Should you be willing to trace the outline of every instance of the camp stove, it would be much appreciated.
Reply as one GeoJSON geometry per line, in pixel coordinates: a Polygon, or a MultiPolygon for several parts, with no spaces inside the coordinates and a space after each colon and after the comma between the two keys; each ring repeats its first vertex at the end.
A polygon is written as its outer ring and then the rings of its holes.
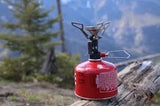
{"type": "Polygon", "coordinates": [[[84,29],[84,25],[80,23],[72,22],[72,25],[80,30],[85,36],[89,41],[88,42],[88,48],[89,60],[79,64],[75,67],[75,95],[79,97],[84,99],[95,100],[108,99],[113,97],[117,95],[118,91],[117,86],[117,67],[112,63],[102,60],[102,57],[115,58],[129,58],[130,56],[128,52],[124,50],[120,50],[105,52],[99,52],[98,49],[98,40],[102,38],[106,28],[110,25],[110,22],[102,23],[100,23],[95,26],[89,26],[85,27],[85,30],[84,29]],[[111,53],[115,53],[116,52],[124,52],[126,56],[124,57],[114,57],[110,56],[111,53]],[[90,34],[90,35],[87,33],[85,31],[86,30],[91,33],[90,34]],[[98,35],[99,32],[101,32],[101,35],[98,35]]]}

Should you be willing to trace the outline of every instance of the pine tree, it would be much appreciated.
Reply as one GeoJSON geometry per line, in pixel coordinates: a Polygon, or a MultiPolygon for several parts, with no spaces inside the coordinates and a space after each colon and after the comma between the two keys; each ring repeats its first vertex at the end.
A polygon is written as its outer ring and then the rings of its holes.
{"type": "Polygon", "coordinates": [[[54,23],[58,21],[59,18],[58,17],[50,19],[49,16],[50,12],[54,11],[53,10],[53,8],[46,10],[42,8],[42,2],[38,2],[37,0],[13,0],[6,0],[6,2],[14,8],[10,9],[14,16],[16,20],[16,22],[6,22],[4,23],[4,27],[10,30],[13,33],[5,34],[0,34],[0,39],[5,41],[4,43],[4,47],[9,49],[12,51],[18,51],[20,55],[20,58],[25,57],[25,58],[27,61],[32,60],[37,64],[34,68],[36,69],[34,70],[39,70],[44,58],[44,54],[45,55],[48,48],[56,45],[59,42],[52,42],[52,39],[56,37],[60,33],[59,31],[55,32],[52,31],[53,25],[54,23]]]}

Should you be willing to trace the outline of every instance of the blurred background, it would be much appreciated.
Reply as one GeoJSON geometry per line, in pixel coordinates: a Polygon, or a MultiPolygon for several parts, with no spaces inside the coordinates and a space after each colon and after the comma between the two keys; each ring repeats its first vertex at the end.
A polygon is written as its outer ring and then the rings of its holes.
{"type": "MultiPolygon", "coordinates": [[[[61,4],[63,16],[63,20],[65,37],[65,41],[66,51],[71,54],[72,53],[81,53],[82,62],[83,61],[88,58],[87,51],[87,41],[79,30],[70,25],[72,21],[82,23],[87,26],[88,25],[95,25],[100,22],[111,21],[111,25],[107,30],[102,40],[100,40],[100,44],[99,46],[102,51],[114,50],[121,49],[127,49],[131,54],[133,58],[143,56],[150,54],[156,53],[160,51],[159,47],[159,43],[160,35],[159,37],[160,25],[160,2],[157,0],[135,0],[131,1],[125,0],[61,0],[61,4]],[[78,48],[83,48],[81,50],[78,48]]],[[[8,10],[13,7],[8,5],[2,0],[1,0],[0,7],[0,22],[9,21],[13,21],[16,19],[11,15],[12,13],[8,10]]],[[[56,10],[56,0],[51,1],[47,0],[38,0],[43,2],[42,8],[49,9],[52,5],[56,10]]],[[[57,9],[56,11],[52,11],[49,17],[53,17],[58,15],[57,9]]],[[[1,55],[9,52],[1,50],[1,55]]],[[[59,26],[55,24],[54,30],[58,29],[59,26]]],[[[6,31],[1,28],[1,32],[6,31]]]]}
{"type": "MultiPolygon", "coordinates": [[[[52,89],[58,87],[58,93],[61,99],[48,101],[47,103],[54,101],[53,104],[55,105],[59,104],[55,101],[63,101],[61,105],[66,105],[74,101],[72,92],[74,84],[73,77],[74,67],[79,63],[88,59],[87,44],[87,40],[82,33],[71,25],[71,22],[76,22],[81,23],[85,26],[95,25],[101,22],[106,22],[110,21],[111,23],[109,27],[106,31],[103,38],[99,42],[99,47],[100,51],[108,51],[125,49],[131,54],[131,58],[129,60],[153,54],[159,53],[160,51],[160,2],[159,0],[0,0],[0,79],[3,86],[7,86],[3,82],[38,82],[45,82],[45,84],[41,84],[50,88],[50,83],[55,85],[52,89]],[[67,88],[66,94],[62,95],[67,88]],[[66,103],[68,100],[71,102],[66,103]],[[68,97],[66,100],[65,96],[68,97]]],[[[33,95],[25,96],[29,91],[23,86],[27,86],[20,83],[18,91],[22,97],[27,98],[32,101],[44,99],[41,95],[33,95]]],[[[127,60],[111,59],[103,59],[116,63],[127,60]]],[[[19,98],[14,96],[10,99],[17,99],[19,98]]],[[[46,97],[52,98],[52,96],[50,95],[46,97]]],[[[43,86],[37,85],[41,88],[43,86]]],[[[35,86],[31,84],[30,86],[35,86]]]]}

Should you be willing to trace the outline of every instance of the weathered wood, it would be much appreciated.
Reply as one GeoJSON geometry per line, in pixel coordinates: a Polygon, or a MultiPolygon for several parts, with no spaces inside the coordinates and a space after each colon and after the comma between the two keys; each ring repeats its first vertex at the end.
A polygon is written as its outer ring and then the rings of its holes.
{"type": "Polygon", "coordinates": [[[150,59],[154,59],[155,58],[160,57],[160,53],[156,53],[158,54],[154,54],[143,57],[139,58],[126,61],[118,63],[115,65],[118,67],[126,66],[132,63],[136,62],[140,62],[145,61],[150,59]]]}
{"type": "Polygon", "coordinates": [[[160,66],[154,66],[152,62],[150,61],[145,61],[143,62],[136,62],[131,64],[125,68],[125,69],[118,73],[118,82],[119,80],[118,87],[118,95],[115,97],[111,99],[107,100],[96,101],[80,100],[72,104],[71,106],[111,106],[146,106],[150,105],[152,99],[154,94],[160,90],[160,66]]]}

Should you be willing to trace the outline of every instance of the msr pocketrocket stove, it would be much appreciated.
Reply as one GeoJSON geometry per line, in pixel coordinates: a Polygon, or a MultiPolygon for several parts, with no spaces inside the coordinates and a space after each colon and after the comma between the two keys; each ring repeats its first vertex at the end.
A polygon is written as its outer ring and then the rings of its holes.
{"type": "Polygon", "coordinates": [[[83,24],[74,22],[72,22],[72,25],[80,30],[85,36],[89,41],[88,42],[88,48],[89,60],[79,64],[75,67],[75,95],[81,98],[86,99],[95,100],[108,99],[113,97],[117,95],[118,91],[117,86],[117,67],[113,64],[109,62],[105,61],[102,60],[102,57],[109,56],[111,52],[123,52],[128,56],[126,57],[109,57],[112,58],[129,58],[130,55],[125,51],[124,50],[105,52],[99,52],[98,49],[98,40],[101,39],[104,33],[106,28],[108,27],[110,23],[109,22],[105,23],[100,23],[96,25],[98,26],[89,26],[85,27],[85,30],[89,31],[91,35],[90,36],[84,31],[84,27],[83,24]],[[101,30],[101,34],[99,37],[98,34],[101,30]]]}

